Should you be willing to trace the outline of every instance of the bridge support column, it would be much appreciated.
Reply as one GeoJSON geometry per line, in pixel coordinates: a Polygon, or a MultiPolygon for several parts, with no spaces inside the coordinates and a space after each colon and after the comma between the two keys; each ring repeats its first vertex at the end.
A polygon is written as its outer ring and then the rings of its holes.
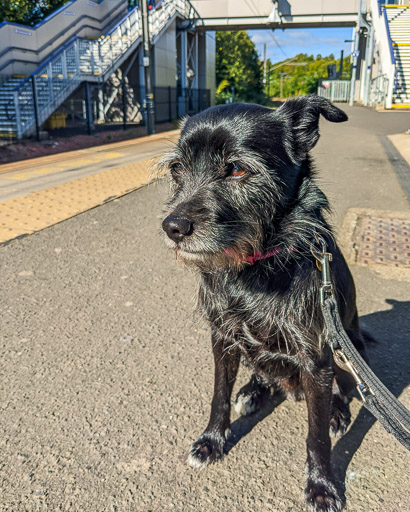
{"type": "Polygon", "coordinates": [[[354,105],[355,95],[355,90],[357,75],[357,70],[359,59],[359,49],[360,29],[360,25],[356,25],[354,33],[354,46],[352,58],[353,58],[352,75],[351,79],[350,98],[349,105],[352,106],[354,105]]]}
{"type": "Polygon", "coordinates": [[[180,117],[186,114],[186,100],[187,78],[187,31],[181,31],[178,36],[180,40],[180,44],[179,48],[180,52],[180,85],[181,89],[180,94],[178,97],[178,116],[180,117]]]}
{"type": "MultiPolygon", "coordinates": [[[[138,58],[139,80],[139,103],[141,106],[145,105],[145,72],[143,62],[143,58],[144,54],[143,49],[141,45],[138,51],[138,58]]],[[[147,122],[146,109],[145,107],[141,108],[141,112],[145,126],[147,122]]]]}
{"type": "Polygon", "coordinates": [[[369,106],[370,93],[371,81],[371,74],[372,64],[374,49],[374,28],[372,24],[368,33],[366,49],[366,57],[365,72],[363,78],[364,83],[363,86],[363,93],[362,97],[364,106],[369,106]]]}

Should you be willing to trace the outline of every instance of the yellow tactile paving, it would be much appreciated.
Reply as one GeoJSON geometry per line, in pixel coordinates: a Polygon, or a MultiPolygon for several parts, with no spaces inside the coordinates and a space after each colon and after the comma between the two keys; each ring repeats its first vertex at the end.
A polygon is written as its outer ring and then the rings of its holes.
{"type": "Polygon", "coordinates": [[[148,183],[149,179],[149,172],[154,160],[149,159],[101,172],[69,182],[0,203],[0,243],[4,243],[23,235],[33,233],[62,221],[138,188],[148,183]]]}
{"type": "Polygon", "coordinates": [[[163,139],[168,140],[173,140],[179,134],[179,130],[170,130],[172,131],[161,132],[153,135],[145,136],[93,147],[84,148],[76,150],[49,155],[27,160],[22,160],[5,164],[0,164],[0,174],[5,174],[26,169],[31,169],[35,164],[44,165],[54,164],[60,162],[66,165],[71,165],[70,161],[76,160],[81,157],[94,158],[99,158],[98,152],[103,154],[102,159],[111,154],[114,158],[114,152],[120,148],[131,146],[143,145],[149,142],[163,139]],[[111,149],[113,153],[106,153],[111,149]]]}
{"type": "Polygon", "coordinates": [[[105,153],[98,153],[95,155],[91,155],[87,158],[79,156],[72,156],[65,161],[61,161],[61,155],[58,155],[59,159],[50,166],[32,170],[32,167],[35,166],[36,161],[31,160],[28,164],[24,162],[20,163],[6,164],[0,167],[0,171],[1,179],[10,180],[25,180],[36,176],[60,172],[65,168],[69,168],[78,167],[120,157],[123,154],[119,152],[107,152],[105,153]],[[16,170],[21,170],[24,172],[12,173],[16,170]]]}

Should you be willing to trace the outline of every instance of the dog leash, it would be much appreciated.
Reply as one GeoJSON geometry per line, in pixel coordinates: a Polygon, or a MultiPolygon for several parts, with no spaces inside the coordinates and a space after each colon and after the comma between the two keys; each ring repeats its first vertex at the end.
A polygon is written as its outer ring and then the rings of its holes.
{"type": "Polygon", "coordinates": [[[384,385],[373,372],[362,358],[343,328],[330,277],[330,264],[333,255],[327,251],[327,245],[323,237],[314,232],[314,238],[321,247],[319,251],[312,243],[311,251],[316,260],[317,267],[321,271],[322,285],[320,289],[320,303],[327,330],[327,342],[331,349],[334,361],[340,368],[351,374],[356,383],[356,387],[365,407],[369,410],[388,432],[394,435],[401,444],[410,450],[410,412],[403,405],[384,385]]]}

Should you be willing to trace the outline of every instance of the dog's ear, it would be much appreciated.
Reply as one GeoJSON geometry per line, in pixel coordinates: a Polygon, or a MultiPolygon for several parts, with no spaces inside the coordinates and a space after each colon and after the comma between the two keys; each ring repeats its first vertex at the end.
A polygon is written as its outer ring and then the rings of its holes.
{"type": "Polygon", "coordinates": [[[178,127],[182,133],[190,117],[188,114],[185,114],[179,121],[179,125],[178,127]]]}
{"type": "Polygon", "coordinates": [[[288,100],[275,111],[275,115],[282,119],[291,131],[293,136],[292,141],[293,157],[298,161],[302,160],[306,157],[308,152],[314,147],[319,138],[319,118],[321,114],[328,120],[334,122],[342,122],[347,121],[348,117],[343,111],[335,106],[327,99],[314,95],[296,97],[288,100]]]}

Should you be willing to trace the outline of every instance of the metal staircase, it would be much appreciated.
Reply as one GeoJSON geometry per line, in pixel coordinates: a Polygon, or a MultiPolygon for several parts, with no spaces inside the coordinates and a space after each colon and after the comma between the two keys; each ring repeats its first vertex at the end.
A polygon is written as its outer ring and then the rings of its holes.
{"type": "MultiPolygon", "coordinates": [[[[0,134],[21,138],[36,132],[36,118],[40,126],[83,81],[94,82],[104,82],[136,49],[141,42],[142,31],[140,10],[136,8],[131,11],[109,32],[98,39],[93,40],[75,37],[66,44],[40,66],[28,77],[24,79],[10,78],[0,86],[0,134]]],[[[188,0],[164,0],[149,14],[150,38],[154,41],[176,16],[186,19],[199,18],[188,0]]]]}
{"type": "Polygon", "coordinates": [[[396,65],[396,87],[393,96],[392,108],[410,108],[410,5],[390,5],[385,6],[396,65]]]}

